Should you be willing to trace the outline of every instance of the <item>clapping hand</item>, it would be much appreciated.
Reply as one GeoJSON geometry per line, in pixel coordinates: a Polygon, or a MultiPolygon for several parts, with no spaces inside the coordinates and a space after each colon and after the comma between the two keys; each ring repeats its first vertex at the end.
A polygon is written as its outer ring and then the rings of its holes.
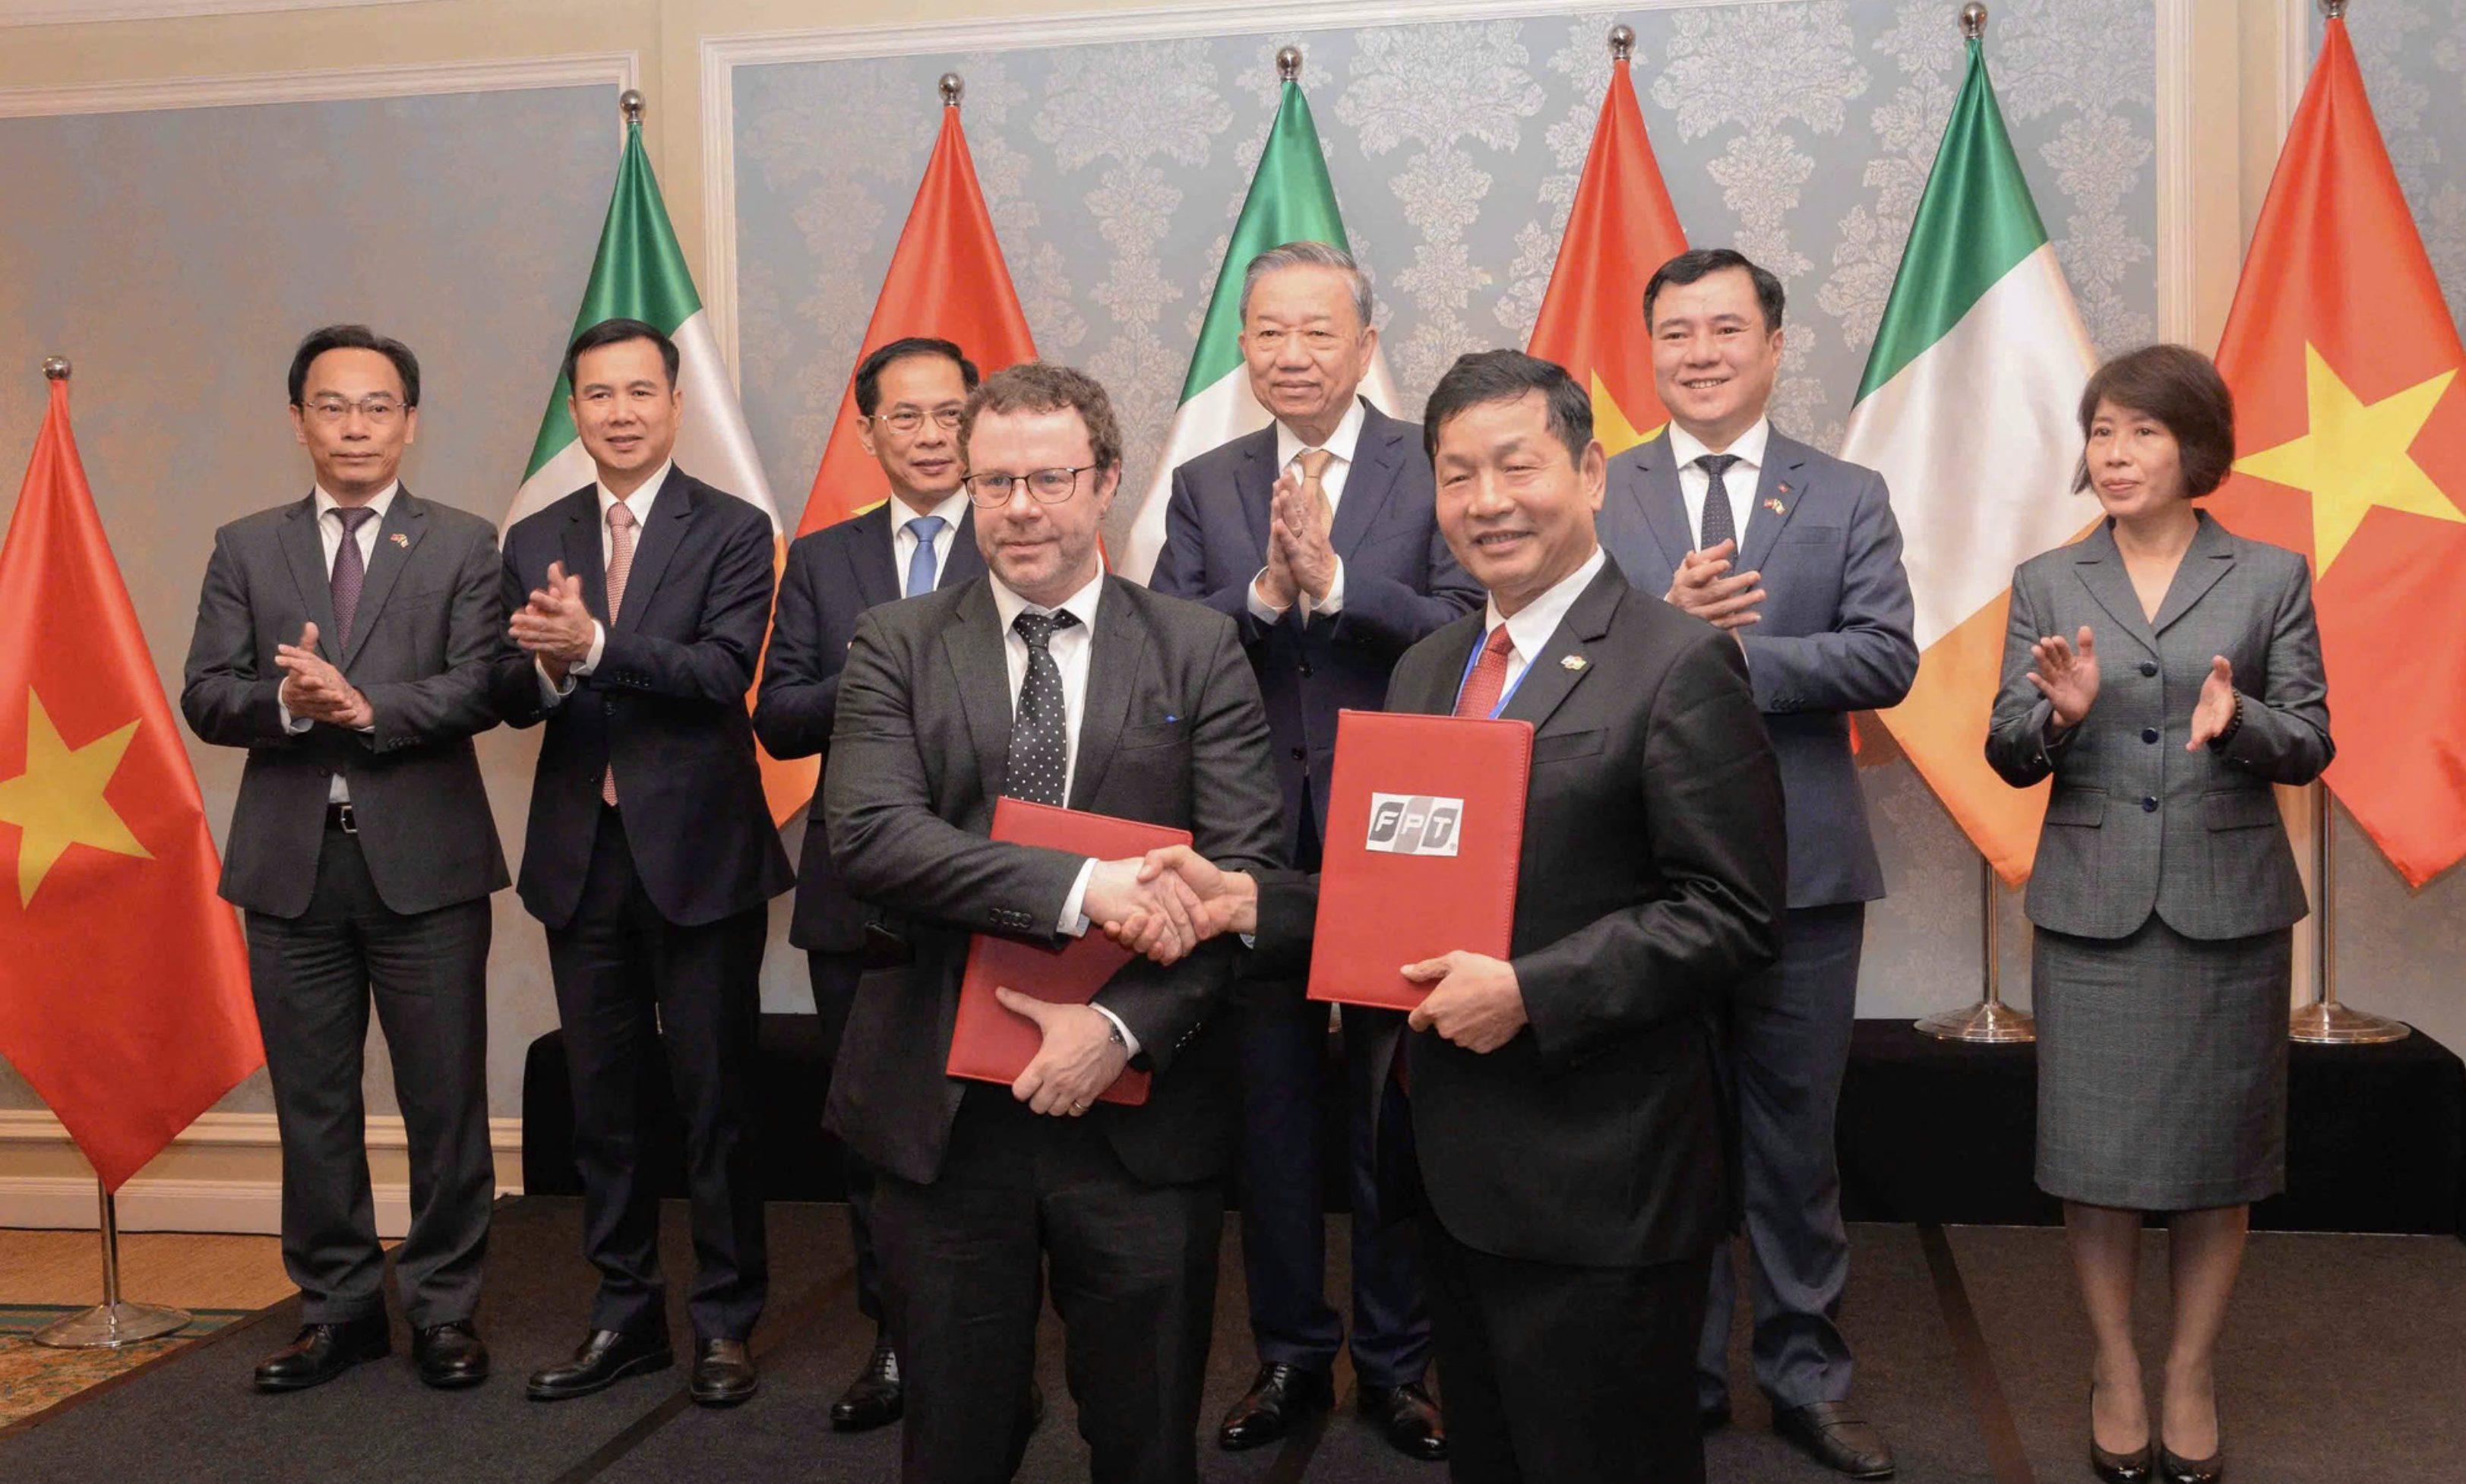
{"type": "Polygon", "coordinates": [[[1271,499],[1270,564],[1281,560],[1289,571],[1292,583],[1315,601],[1324,601],[1334,581],[1337,562],[1320,502],[1305,498],[1298,477],[1289,473],[1278,481],[1271,499]]]}
{"type": "Polygon", "coordinates": [[[1738,547],[1736,539],[1727,539],[1713,547],[1685,554],[1663,601],[1731,632],[1761,621],[1754,609],[1765,600],[1760,570],[1729,575],[1738,547]]]}
{"type": "Polygon", "coordinates": [[[2224,655],[2213,656],[2209,674],[2206,676],[2195,706],[2187,750],[2197,751],[2208,745],[2227,731],[2233,720],[2236,710],[2236,698],[2231,663],[2224,655]]]}
{"type": "Polygon", "coordinates": [[[584,601],[580,576],[567,574],[560,561],[549,565],[545,587],[532,591],[525,608],[511,616],[507,632],[514,643],[533,654],[553,682],[562,684],[567,669],[588,656],[597,630],[584,601]]]}
{"type": "Polygon", "coordinates": [[[279,691],[280,703],[293,716],[356,730],[373,725],[373,712],[368,700],[335,667],[315,653],[319,633],[313,622],[306,622],[298,644],[278,645],[274,663],[285,673],[279,691]]]}
{"type": "Polygon", "coordinates": [[[1529,1023],[1513,965],[1502,960],[1464,951],[1455,951],[1403,967],[1402,972],[1411,982],[1437,986],[1408,1015],[1408,1025],[1415,1030],[1430,1030],[1463,1049],[1484,1055],[1504,1046],[1529,1023]]]}
{"type": "Polygon", "coordinates": [[[2077,725],[2088,713],[2098,693],[2099,681],[2092,629],[2082,626],[2072,643],[2058,635],[2045,636],[2031,646],[2031,657],[2037,668],[2027,675],[2028,680],[2052,703],[2052,725],[2060,731],[2077,725]]]}
{"type": "Polygon", "coordinates": [[[1085,1005],[1051,1004],[1005,987],[997,987],[996,998],[1003,1008],[1035,1023],[1042,1037],[1040,1049],[1012,1085],[1014,1096],[1039,1114],[1068,1118],[1084,1115],[1095,1099],[1119,1077],[1129,1059],[1126,1048],[1112,1037],[1112,1026],[1103,1013],[1085,1005]]]}
{"type": "Polygon", "coordinates": [[[1299,587],[1286,552],[1286,544],[1278,539],[1287,499],[1298,492],[1297,476],[1289,471],[1277,480],[1271,493],[1271,516],[1266,567],[1253,584],[1258,595],[1267,606],[1280,611],[1291,608],[1296,600],[1299,587]]]}
{"type": "MultiPolygon", "coordinates": [[[[1257,882],[1245,873],[1222,871],[1189,847],[1177,845],[1153,851],[1138,864],[1137,880],[1142,883],[1177,882],[1189,907],[1191,924],[1199,942],[1227,932],[1249,934],[1256,931],[1257,882]]],[[[1136,910],[1122,919],[1104,924],[1108,937],[1132,952],[1168,963],[1174,960],[1162,956],[1172,940],[1170,925],[1161,915],[1136,910]]]]}

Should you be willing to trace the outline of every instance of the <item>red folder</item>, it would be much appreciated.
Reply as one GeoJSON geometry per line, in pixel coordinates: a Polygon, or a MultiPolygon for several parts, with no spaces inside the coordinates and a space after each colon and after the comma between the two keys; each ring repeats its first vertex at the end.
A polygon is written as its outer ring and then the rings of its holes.
{"type": "Polygon", "coordinates": [[[1409,1010],[1428,990],[1403,978],[1401,966],[1459,949],[1506,959],[1512,937],[1534,730],[1526,721],[1344,711],[1339,713],[1308,998],[1409,1010]]]}
{"type": "MultiPolygon", "coordinates": [[[[1051,949],[998,935],[976,934],[972,938],[946,1070],[949,1075],[1008,1084],[1015,1081],[1041,1048],[1040,1034],[1032,1022],[999,1006],[994,988],[1004,986],[1053,1004],[1087,1004],[1132,956],[1092,925],[1086,934],[1051,949]]],[[[1005,798],[998,800],[991,834],[992,839],[1059,850],[1102,860],[1134,857],[1163,846],[1193,843],[1189,831],[1005,798]]],[[[1126,1069],[1099,1100],[1132,1105],[1146,1102],[1151,1074],[1126,1069]]]]}

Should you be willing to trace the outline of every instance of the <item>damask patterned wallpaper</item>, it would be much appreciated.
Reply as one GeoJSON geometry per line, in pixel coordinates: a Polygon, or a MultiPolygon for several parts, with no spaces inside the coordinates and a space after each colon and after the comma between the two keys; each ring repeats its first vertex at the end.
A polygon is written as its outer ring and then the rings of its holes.
{"type": "MultiPolygon", "coordinates": [[[[2371,103],[2395,167],[2454,317],[2466,324],[2466,0],[2375,0],[2352,9],[2346,21],[2371,103]]],[[[2315,11],[2311,30],[2316,53],[2323,23],[2315,11]]]]}

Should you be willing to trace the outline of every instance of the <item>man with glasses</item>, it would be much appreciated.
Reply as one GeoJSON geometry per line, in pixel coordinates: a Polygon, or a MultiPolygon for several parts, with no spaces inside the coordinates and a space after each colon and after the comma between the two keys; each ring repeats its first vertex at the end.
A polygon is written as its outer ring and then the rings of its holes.
{"type": "Polygon", "coordinates": [[[498,723],[487,692],[504,624],[494,527],[482,518],[412,496],[397,472],[417,430],[420,377],[415,355],[401,343],[350,323],[315,330],[300,343],[287,374],[291,422],[314,472],[309,495],[223,526],[207,566],[182,695],[183,713],[201,741],[249,749],[224,856],[221,895],[245,910],[252,981],[282,1145],[281,1247],[287,1273],[304,1296],[299,1336],[256,1368],[256,1385],[271,1392],[314,1386],[391,1349],[366,1151],[361,1079],[371,998],[385,1031],[413,1168],[413,1223],[396,1254],[396,1277],[420,1379],[437,1388],[475,1385],[488,1375],[488,1355],[473,1326],[495,1183],[486,1112],[486,978],[493,892],[508,879],[471,738],[498,723]]]}
{"type": "MultiPolygon", "coordinates": [[[[853,379],[860,441],[881,465],[892,498],[854,517],[798,539],[789,547],[753,721],[756,734],[773,756],[787,759],[825,753],[835,718],[841,673],[858,617],[867,609],[983,575],[954,433],[967,397],[978,384],[978,370],[954,343],[904,337],[865,357],[853,379]]],[[[850,896],[834,865],[818,789],[806,822],[790,942],[805,950],[826,1061],[835,1066],[863,969],[872,911],[850,896]]],[[[884,1322],[870,1217],[872,1181],[861,1158],[843,1156],[860,1311],[878,1326],[872,1356],[830,1409],[832,1427],[842,1431],[866,1430],[899,1419],[903,1406],[899,1361],[884,1322]]]]}
{"type": "Polygon", "coordinates": [[[905,1481],[961,1484],[1011,1476],[1033,1423],[1028,1394],[1045,1269],[1065,1331],[1066,1375],[1098,1484],[1167,1484],[1197,1479],[1196,1435],[1222,1222],[1222,1179],[1232,1151],[1237,1042],[1221,1021],[1243,951],[1230,941],[1127,964],[1086,1005],[1049,1005],[1003,989],[1001,1004],[1038,1025],[1042,1049],[1010,1087],[946,1076],[953,1013],[973,933],[997,933],[1050,945],[1147,910],[1196,939],[1178,882],[1137,885],[1138,860],[1104,861],[987,838],[1001,796],[1188,830],[1201,850],[1263,863],[1278,857],[1279,802],[1259,694],[1230,619],[1106,574],[1097,537],[1120,478],[1121,436],[1104,388],[1081,372],[1034,362],[993,374],[969,400],[957,432],[987,576],[870,610],[859,618],[841,679],[823,796],[831,848],[850,893],[908,919],[914,967],[895,984],[870,980],[854,1000],[825,1124],[876,1169],[874,1214],[886,1315],[906,1372],[905,1481]],[[1145,1102],[1132,1107],[1097,1099],[1132,1064],[1153,1075],[1145,1102]]]}

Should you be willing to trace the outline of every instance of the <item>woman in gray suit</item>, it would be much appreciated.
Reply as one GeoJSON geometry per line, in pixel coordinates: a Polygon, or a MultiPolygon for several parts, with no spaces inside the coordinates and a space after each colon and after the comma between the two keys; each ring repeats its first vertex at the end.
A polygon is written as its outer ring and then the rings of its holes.
{"type": "Polygon", "coordinates": [[[2215,1480],[2223,1472],[2211,1362],[2247,1233],[2249,1203],[2282,1190],[2292,927],[2308,906],[2270,785],[2310,783],[2334,755],[2306,562],[2299,554],[2233,536],[2191,503],[2223,481],[2234,454],[2231,396],[2208,359],[2183,346],[2154,345],[2113,360],[2091,378],[2079,408],[2086,449],[2075,487],[2093,490],[2108,518],[2083,540],[2024,563],[2014,576],[2002,684],[1986,742],[1987,761],[2015,787],[2054,776],[2026,907],[2036,928],[2032,990],[2039,1030],[2038,1185],[2064,1201],[2070,1247],[2097,1345],[2091,1395],[2093,1468],[2108,1480],[2215,1480]],[[2173,1333],[2154,1440],[2131,1318],[2142,1212],[2169,1211],[2173,1333]]]}

